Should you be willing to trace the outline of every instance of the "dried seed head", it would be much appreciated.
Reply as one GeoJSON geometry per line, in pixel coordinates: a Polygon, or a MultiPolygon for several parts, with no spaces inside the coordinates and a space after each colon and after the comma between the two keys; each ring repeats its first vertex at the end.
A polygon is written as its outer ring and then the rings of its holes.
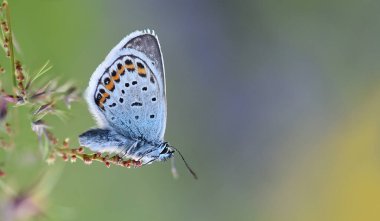
{"type": "Polygon", "coordinates": [[[51,144],[56,145],[58,142],[58,140],[50,131],[46,130],[45,132],[47,136],[47,137],[51,144]]]}
{"type": "Polygon", "coordinates": [[[105,164],[107,168],[110,168],[110,162],[106,161],[105,164]]]}
{"type": "Polygon", "coordinates": [[[17,80],[17,81],[21,82],[25,79],[24,75],[20,74],[18,74],[16,78],[17,80]]]}
{"type": "Polygon", "coordinates": [[[8,149],[12,148],[12,144],[11,144],[4,140],[1,140],[0,143],[0,147],[4,149],[8,149]]]}
{"type": "Polygon", "coordinates": [[[76,162],[77,156],[76,155],[72,155],[70,159],[70,160],[72,163],[76,162]]]}
{"type": "Polygon", "coordinates": [[[137,167],[141,167],[142,166],[142,162],[140,161],[136,161],[134,160],[132,161],[134,166],[137,167]]]}
{"type": "Polygon", "coordinates": [[[114,162],[119,162],[121,159],[121,157],[117,155],[115,155],[111,157],[110,160],[114,162]]]}
{"type": "Polygon", "coordinates": [[[122,166],[129,168],[130,168],[131,164],[131,161],[129,160],[125,161],[122,161],[122,166]]]}
{"type": "Polygon", "coordinates": [[[21,62],[17,60],[15,66],[16,64],[16,71],[21,72],[22,72],[23,69],[22,66],[21,62]]]}
{"type": "Polygon", "coordinates": [[[66,148],[70,147],[69,146],[69,138],[65,138],[63,142],[63,146],[66,148]]]}
{"type": "Polygon", "coordinates": [[[0,169],[0,177],[4,177],[6,174],[3,170],[0,169]]]}
{"type": "Polygon", "coordinates": [[[6,99],[3,98],[5,97],[0,96],[0,121],[4,120],[6,118],[8,111],[7,107],[7,103],[6,99]]]}
{"type": "Polygon", "coordinates": [[[1,27],[4,33],[8,33],[9,29],[7,21],[3,20],[1,22],[1,27]]]}
{"type": "Polygon", "coordinates": [[[48,164],[48,165],[52,165],[55,161],[56,157],[55,159],[55,154],[51,153],[53,154],[50,154],[46,161],[48,164]]]}
{"type": "Polygon", "coordinates": [[[84,157],[83,155],[83,160],[85,164],[89,165],[92,164],[92,159],[86,155],[84,157]]]}
{"type": "Polygon", "coordinates": [[[24,90],[24,87],[22,82],[19,82],[17,85],[19,89],[24,90]]]}
{"type": "Polygon", "coordinates": [[[10,124],[8,123],[5,124],[7,134],[12,134],[12,130],[10,124]]]}
{"type": "Polygon", "coordinates": [[[64,161],[68,161],[68,157],[67,154],[64,153],[62,156],[62,158],[64,161]]]}

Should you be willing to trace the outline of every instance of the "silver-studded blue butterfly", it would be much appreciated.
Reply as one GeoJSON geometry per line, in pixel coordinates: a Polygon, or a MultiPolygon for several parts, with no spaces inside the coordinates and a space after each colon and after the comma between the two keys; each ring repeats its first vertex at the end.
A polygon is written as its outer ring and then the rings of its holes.
{"type": "MultiPolygon", "coordinates": [[[[104,152],[117,153],[123,156],[140,162],[144,165],[157,161],[162,161],[171,158],[176,149],[164,141],[167,113],[164,64],[159,42],[154,31],[147,30],[145,31],[135,31],[126,37],[112,49],[105,59],[98,67],[92,75],[86,93],[86,98],[90,111],[94,116],[99,127],[85,132],[79,136],[80,145],[85,146],[96,152],[104,152]]],[[[195,173],[186,165],[196,179],[195,173]]]]}

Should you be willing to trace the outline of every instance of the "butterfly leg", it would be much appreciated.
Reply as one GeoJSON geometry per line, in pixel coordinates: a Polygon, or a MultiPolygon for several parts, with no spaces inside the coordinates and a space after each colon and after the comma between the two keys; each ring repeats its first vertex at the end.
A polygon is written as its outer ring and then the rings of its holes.
{"type": "Polygon", "coordinates": [[[136,148],[138,144],[138,141],[134,142],[132,145],[128,146],[126,146],[117,154],[122,160],[125,156],[129,155],[130,152],[132,152],[132,150],[136,148]]]}

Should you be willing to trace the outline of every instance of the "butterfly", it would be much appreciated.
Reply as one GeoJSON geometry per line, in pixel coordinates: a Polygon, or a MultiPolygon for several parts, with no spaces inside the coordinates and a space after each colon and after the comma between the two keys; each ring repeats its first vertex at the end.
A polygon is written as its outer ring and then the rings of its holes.
{"type": "Polygon", "coordinates": [[[180,152],[163,139],[166,127],[167,109],[164,62],[158,38],[154,31],[146,30],[144,31],[136,31],[127,36],[111,50],[104,60],[97,68],[90,78],[89,85],[84,94],[90,110],[96,121],[99,128],[90,129],[79,136],[79,144],[97,152],[119,153],[123,157],[130,158],[139,162],[143,165],[150,164],[156,161],[164,161],[172,157],[176,149],[190,171],[196,179],[195,173],[189,167],[180,152]]]}

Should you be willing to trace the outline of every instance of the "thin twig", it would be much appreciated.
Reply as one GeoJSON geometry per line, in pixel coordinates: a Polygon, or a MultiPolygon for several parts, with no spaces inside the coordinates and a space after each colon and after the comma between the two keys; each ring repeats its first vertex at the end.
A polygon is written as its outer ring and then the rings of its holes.
{"type": "Polygon", "coordinates": [[[125,160],[120,157],[117,155],[111,156],[111,157],[107,155],[102,157],[101,153],[97,153],[89,154],[83,153],[83,147],[79,147],[78,149],[72,149],[65,147],[62,148],[55,148],[53,152],[53,155],[49,157],[48,161],[50,160],[54,161],[54,155],[57,155],[63,158],[64,162],[65,161],[71,160],[70,161],[75,163],[76,159],[81,159],[84,163],[89,164],[93,163],[92,162],[92,161],[96,161],[104,163],[108,168],[112,164],[118,166],[130,168],[131,166],[135,167],[139,167],[142,165],[141,161],[136,161],[132,159],[125,160]]]}
{"type": "Polygon", "coordinates": [[[5,0],[4,0],[3,5],[5,2],[6,6],[6,15],[8,24],[9,32],[9,46],[10,52],[11,62],[13,77],[13,83],[14,87],[17,87],[16,77],[15,66],[14,50],[13,43],[13,36],[11,24],[10,15],[10,11],[8,2],[5,0]]]}

